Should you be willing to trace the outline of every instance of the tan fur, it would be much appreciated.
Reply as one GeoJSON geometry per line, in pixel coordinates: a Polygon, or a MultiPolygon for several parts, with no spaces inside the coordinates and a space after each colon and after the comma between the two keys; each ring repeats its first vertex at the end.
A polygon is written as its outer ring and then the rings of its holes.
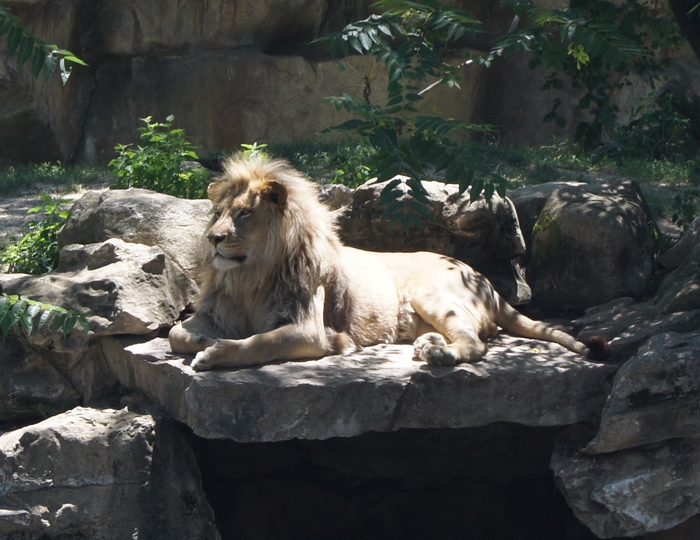
{"type": "Polygon", "coordinates": [[[256,365],[271,361],[316,358],[378,343],[414,342],[415,358],[438,366],[477,361],[487,352],[486,340],[496,334],[499,326],[520,336],[556,342],[580,354],[586,354],[586,347],[569,335],[519,314],[498,295],[486,278],[458,260],[432,253],[377,253],[346,247],[338,240],[332,213],[318,201],[315,186],[284,162],[253,158],[227,161],[222,178],[208,187],[213,216],[207,231],[208,246],[204,257],[202,293],[194,316],[171,330],[170,339],[173,352],[197,353],[192,365],[196,370],[256,365]]]}

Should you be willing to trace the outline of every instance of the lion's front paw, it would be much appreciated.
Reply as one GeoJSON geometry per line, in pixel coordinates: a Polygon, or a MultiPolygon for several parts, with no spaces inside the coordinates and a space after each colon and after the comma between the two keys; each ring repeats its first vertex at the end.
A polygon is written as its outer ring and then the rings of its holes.
{"type": "Polygon", "coordinates": [[[194,359],[191,364],[191,367],[196,371],[205,371],[209,370],[213,367],[213,363],[211,359],[209,354],[207,353],[208,349],[197,353],[194,359]]]}
{"type": "Polygon", "coordinates": [[[448,348],[446,339],[440,334],[436,333],[430,333],[420,336],[414,343],[414,359],[423,361],[430,365],[445,366],[453,366],[457,364],[459,360],[455,352],[448,348]]]}

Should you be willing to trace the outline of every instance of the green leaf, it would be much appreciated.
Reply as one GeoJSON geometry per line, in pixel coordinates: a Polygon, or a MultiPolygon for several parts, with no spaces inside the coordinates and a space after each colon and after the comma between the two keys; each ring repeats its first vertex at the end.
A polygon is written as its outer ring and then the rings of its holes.
{"type": "Polygon", "coordinates": [[[470,192],[470,202],[474,202],[478,199],[482,192],[484,187],[484,183],[483,179],[479,178],[473,182],[470,192]]]}
{"type": "Polygon", "coordinates": [[[42,305],[42,313],[37,324],[36,329],[41,330],[47,323],[51,317],[54,312],[51,306],[42,305]]]}
{"type": "Polygon", "coordinates": [[[14,55],[21,42],[23,35],[23,29],[19,26],[13,25],[9,32],[7,40],[7,49],[6,54],[10,56],[14,55]]]}
{"type": "Polygon", "coordinates": [[[78,320],[79,316],[75,313],[71,313],[66,319],[63,325],[63,335],[68,336],[75,326],[78,320]]]}
{"type": "Polygon", "coordinates": [[[34,319],[36,315],[40,310],[39,306],[35,304],[29,305],[22,317],[21,321],[26,332],[29,336],[32,333],[34,325],[34,319]]]}
{"type": "Polygon", "coordinates": [[[35,77],[38,77],[44,65],[45,60],[46,56],[44,47],[35,47],[34,51],[34,55],[32,63],[32,71],[35,77]]]}
{"type": "Polygon", "coordinates": [[[44,64],[43,69],[44,67],[44,76],[47,81],[55,71],[58,66],[58,59],[52,52],[46,55],[44,64]]]}
{"type": "Polygon", "coordinates": [[[0,16],[0,37],[2,36],[10,30],[13,26],[13,22],[11,17],[7,16],[0,16]]]}
{"type": "Polygon", "coordinates": [[[10,298],[5,295],[0,295],[0,321],[2,321],[9,311],[12,305],[10,298]]]}
{"type": "Polygon", "coordinates": [[[32,37],[24,35],[20,42],[18,56],[18,61],[20,65],[24,64],[28,61],[32,54],[34,47],[35,39],[32,37]]]}

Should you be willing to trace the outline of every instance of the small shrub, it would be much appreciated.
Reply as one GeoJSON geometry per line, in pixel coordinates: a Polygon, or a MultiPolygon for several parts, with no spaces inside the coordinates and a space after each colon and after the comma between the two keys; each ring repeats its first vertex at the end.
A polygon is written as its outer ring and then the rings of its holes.
{"type": "Polygon", "coordinates": [[[58,247],[57,236],[59,231],[68,218],[69,211],[60,206],[71,201],[64,199],[55,199],[49,195],[43,194],[42,199],[44,204],[30,209],[28,213],[35,213],[44,212],[45,216],[43,221],[30,223],[29,232],[25,235],[15,244],[8,246],[5,251],[0,254],[0,264],[7,265],[9,272],[40,274],[51,271],[58,265],[58,247]]]}
{"type": "Polygon", "coordinates": [[[135,148],[130,144],[119,144],[115,146],[118,156],[109,162],[109,166],[117,176],[117,182],[111,187],[118,188],[143,188],[184,198],[203,198],[206,193],[206,188],[209,178],[209,173],[201,167],[183,167],[183,162],[200,159],[191,144],[187,139],[183,129],[172,128],[174,116],[170,115],[163,123],[153,122],[151,116],[141,119],[146,126],[139,128],[141,144],[135,148]]]}

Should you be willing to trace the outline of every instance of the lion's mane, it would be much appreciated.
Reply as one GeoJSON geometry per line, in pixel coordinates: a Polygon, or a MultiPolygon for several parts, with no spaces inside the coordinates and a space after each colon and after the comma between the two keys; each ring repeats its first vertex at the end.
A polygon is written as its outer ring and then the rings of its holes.
{"type": "MultiPolygon", "coordinates": [[[[277,324],[299,320],[307,311],[317,289],[322,283],[333,282],[336,298],[325,300],[342,304],[343,279],[340,271],[334,263],[337,259],[339,243],[334,215],[318,198],[318,190],[284,160],[251,159],[238,161],[231,158],[225,162],[223,175],[210,187],[209,194],[214,201],[223,199],[230,194],[236,196],[248,190],[263,192],[270,182],[277,182],[286,188],[286,198],[280,208],[266,208],[267,234],[264,246],[256,246],[262,253],[257,264],[224,270],[214,268],[212,250],[207,248],[203,255],[201,296],[196,310],[211,314],[218,327],[226,329],[229,309],[245,309],[255,303],[266,306],[277,324]]],[[[214,216],[206,230],[217,220],[214,216]]]]}

